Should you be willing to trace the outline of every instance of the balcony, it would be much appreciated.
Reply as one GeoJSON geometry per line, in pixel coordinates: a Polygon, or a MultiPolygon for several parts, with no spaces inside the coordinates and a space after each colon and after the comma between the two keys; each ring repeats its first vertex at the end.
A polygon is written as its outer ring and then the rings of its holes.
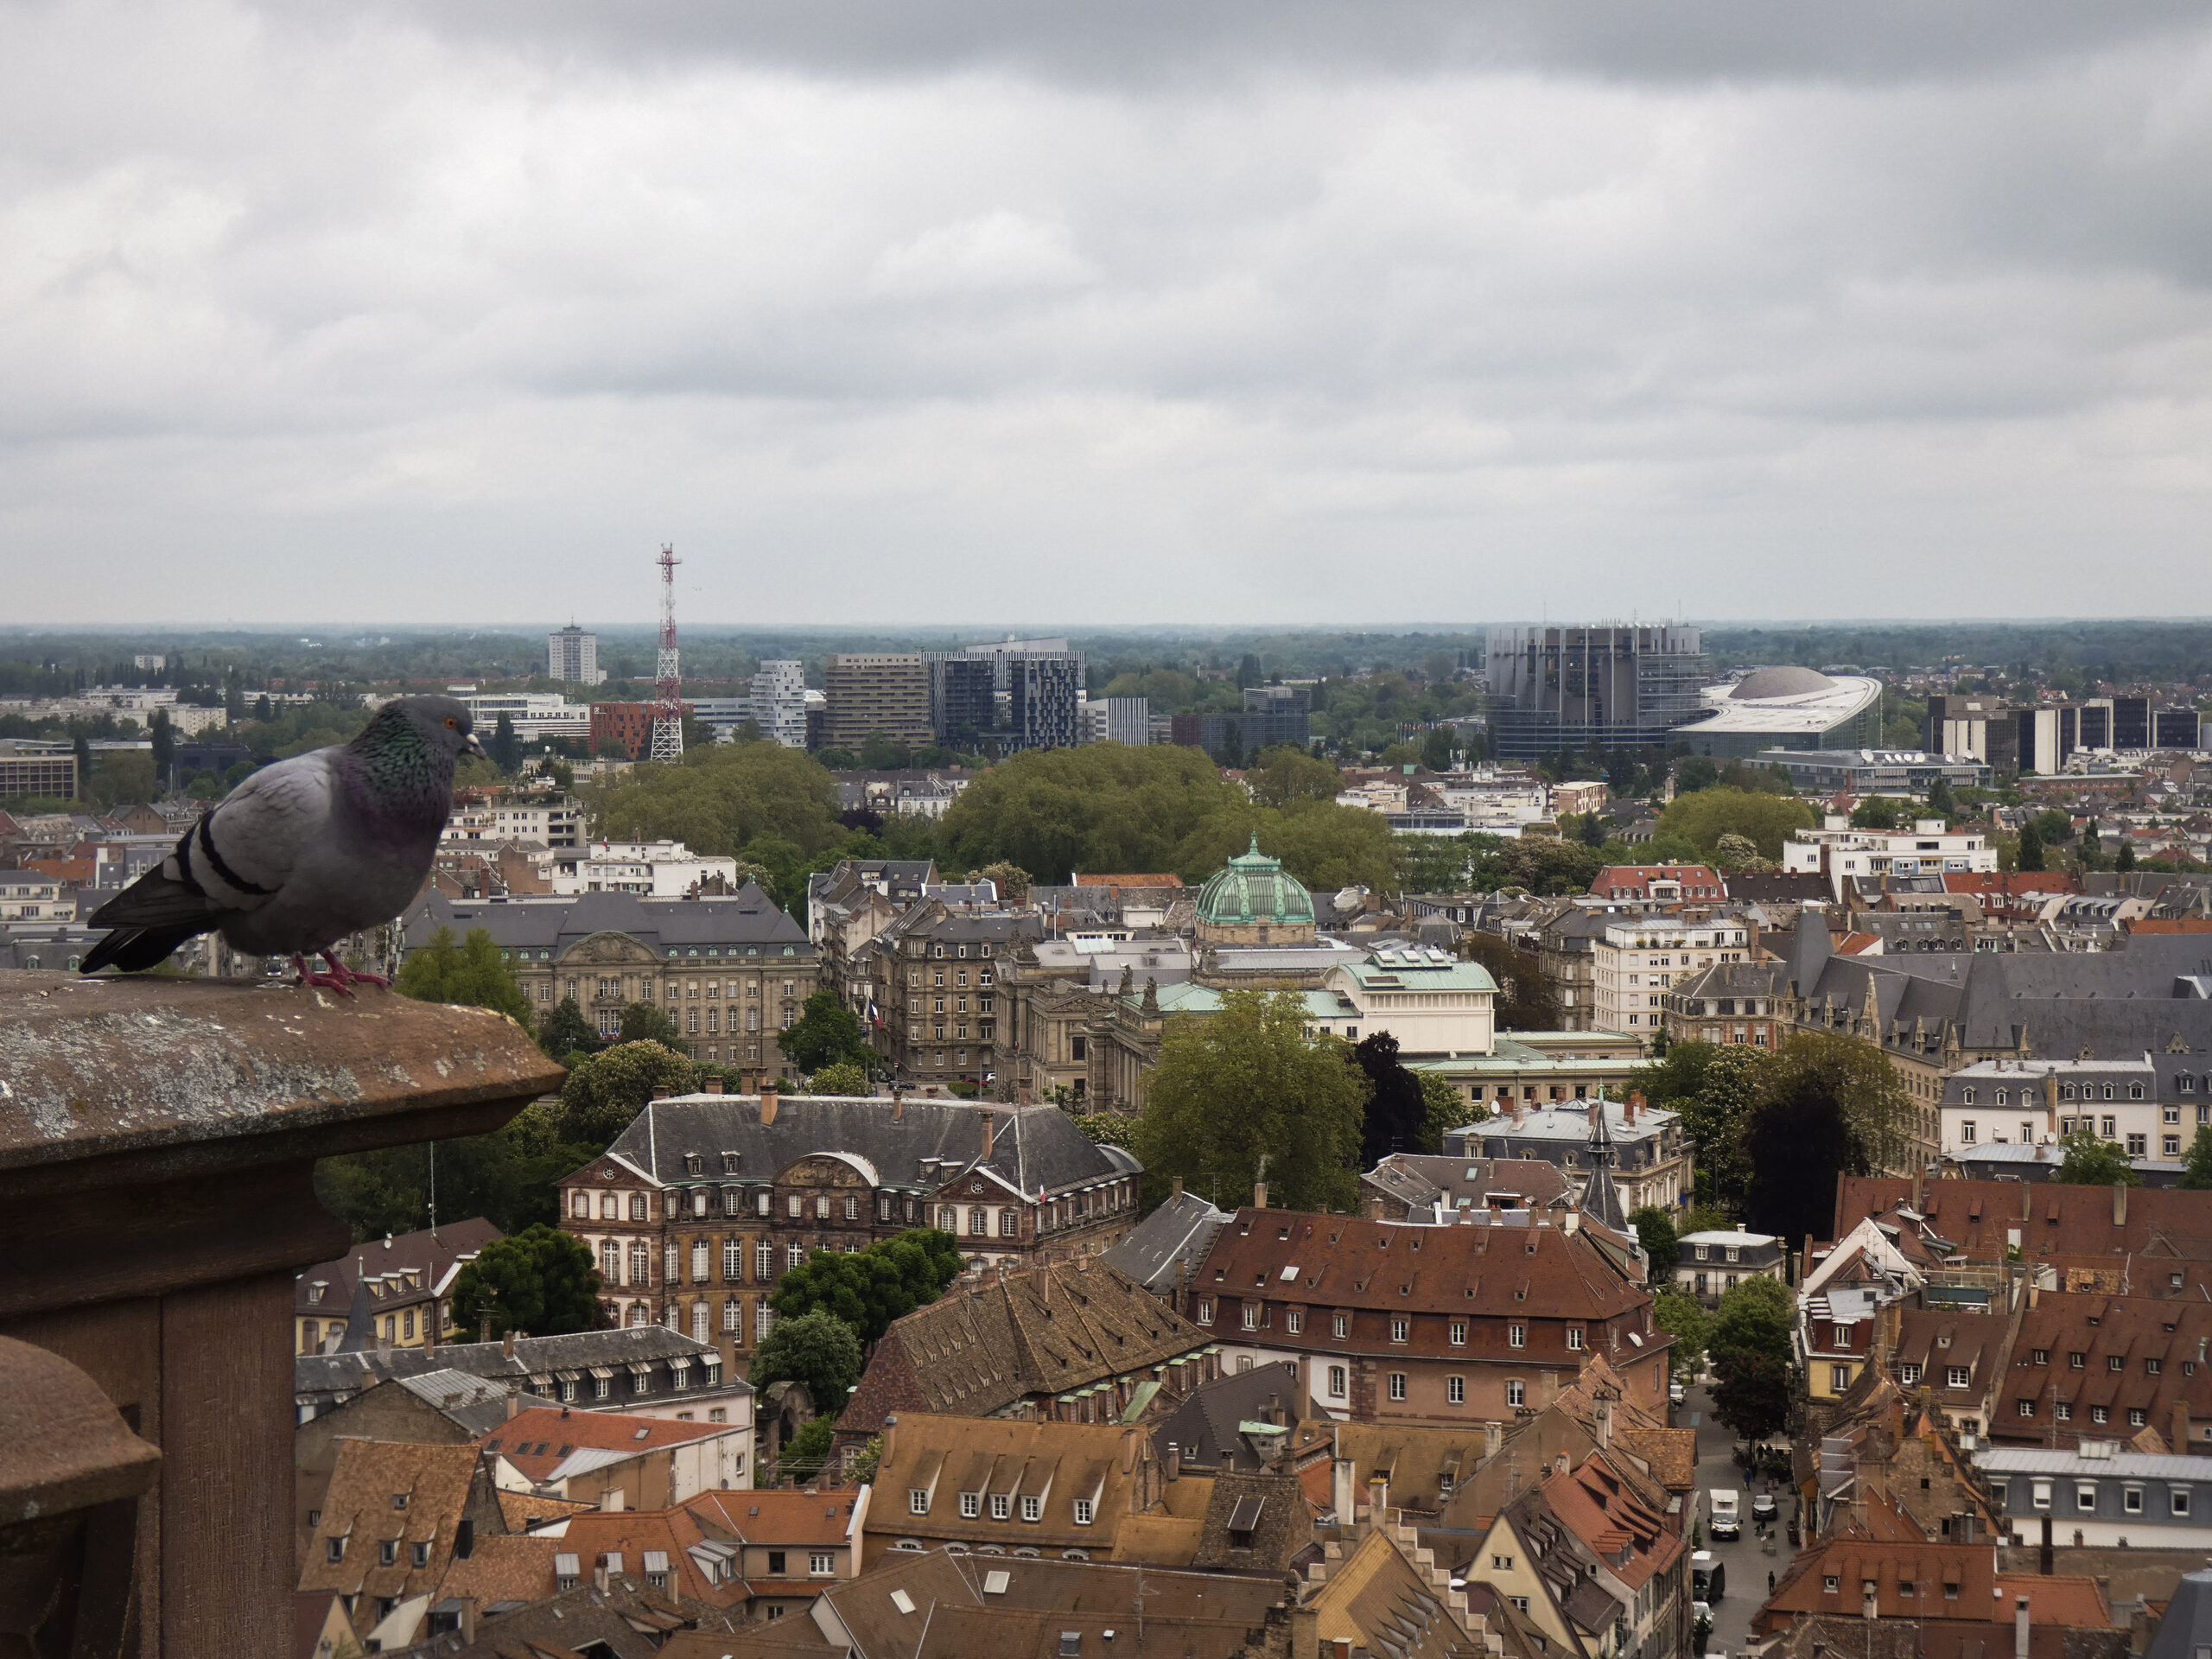
{"type": "Polygon", "coordinates": [[[15,1523],[0,1527],[0,1630],[38,1632],[29,1650],[279,1659],[291,1649],[293,1376],[290,1308],[295,1272],[346,1249],[346,1230],[315,1203],[311,1176],[318,1157],[492,1130],[563,1077],[518,1026],[486,1011],[420,1003],[369,989],[356,1001],[248,982],[19,972],[0,982],[0,1244],[11,1268],[0,1284],[0,1496],[15,1523]]]}

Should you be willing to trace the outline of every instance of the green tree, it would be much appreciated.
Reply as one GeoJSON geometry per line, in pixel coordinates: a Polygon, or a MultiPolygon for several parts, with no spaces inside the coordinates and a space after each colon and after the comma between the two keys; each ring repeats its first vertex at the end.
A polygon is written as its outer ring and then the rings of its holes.
{"type": "Polygon", "coordinates": [[[1751,1173],[1742,1147],[1743,1128],[1758,1096],[1769,1052],[1747,1045],[1719,1046],[1694,1039],[1671,1043],[1665,1055],[1643,1065],[1630,1077],[1630,1086],[1653,1102],[1677,1113],[1695,1151],[1697,1196],[1702,1200],[1728,1207],[1742,1204],[1751,1173]]]}
{"type": "Polygon", "coordinates": [[[957,1238],[941,1230],[912,1229],[854,1254],[815,1249],[804,1263],[785,1273],[771,1303],[780,1319],[790,1319],[818,1311],[828,1312],[850,1326],[864,1344],[876,1342],[894,1320],[938,1299],[966,1268],[957,1238]]]}
{"type": "Polygon", "coordinates": [[[1300,1210],[1349,1209],[1357,1198],[1357,1169],[1368,1084],[1338,1038],[1306,1036],[1303,999],[1297,994],[1230,991],[1217,1012],[1203,1018],[1180,1014],[1169,1020],[1132,1147],[1145,1166],[1153,1202],[1164,1195],[1170,1176],[1181,1174],[1193,1191],[1241,1205],[1265,1167],[1267,1182],[1281,1205],[1300,1210]]]}
{"type": "Polygon", "coordinates": [[[2046,867],[2044,842],[2035,823],[2031,821],[2023,825],[2018,838],[2016,867],[2021,872],[2040,872],[2046,867]]]}
{"type": "Polygon", "coordinates": [[[561,1092],[561,1135],[563,1140],[603,1149],[626,1129],[660,1087],[688,1093],[696,1077],[690,1060],[655,1041],[621,1043],[582,1059],[570,1071],[561,1092]]]}
{"type": "Polygon", "coordinates": [[[533,1007],[486,929],[472,929],[458,945],[449,927],[441,926],[427,944],[407,957],[395,982],[394,990],[416,1000],[493,1008],[507,1015],[529,1030],[534,1028],[533,1007]]]}
{"type": "Polygon", "coordinates": [[[1866,1174],[1896,1165],[1904,1156],[1902,1131],[1911,1109],[1892,1065],[1876,1045],[1840,1033],[1818,1033],[1790,1036],[1760,1073],[1758,1097],[1744,1123],[1739,1141],[1750,1173],[1745,1197],[1746,1216],[1754,1229],[1788,1239],[1830,1231],[1836,1182],[1842,1174],[1866,1174]]]}
{"type": "Polygon", "coordinates": [[[1370,1168],[1389,1154],[1400,1152],[1431,1154],[1441,1151],[1440,1141],[1428,1139],[1429,1103],[1415,1075],[1400,1062],[1397,1039],[1385,1029],[1371,1033],[1351,1050],[1351,1059],[1366,1078],[1369,1092],[1363,1113],[1360,1167],[1370,1168]]]}
{"type": "MultiPolygon", "coordinates": [[[[2123,1185],[2130,1186],[2140,1185],[2140,1179],[2120,1145],[2100,1139],[2094,1132],[2083,1128],[2063,1138],[2063,1158],[2053,1179],[2065,1184],[2098,1185],[2123,1185]]],[[[2201,1145],[2207,1131],[2199,1130],[2198,1141],[2201,1145]]],[[[2190,1156],[2194,1159],[2197,1148],[2193,1145],[2190,1156]]]]}
{"type": "Polygon", "coordinates": [[[1714,1415],[1751,1445],[1764,1441],[1787,1426],[1790,1391],[1789,1364],[1770,1354],[1741,1349],[1726,1355],[1714,1354],[1712,1367],[1715,1380],[1712,1392],[1714,1415]]]}
{"type": "Polygon", "coordinates": [[[79,799],[90,799],[94,768],[89,737],[81,731],[74,735],[73,746],[79,799]]]}
{"type": "Polygon", "coordinates": [[[1262,805],[1279,810],[1289,809],[1304,801],[1332,801],[1342,787],[1341,775],[1336,767],[1309,755],[1294,746],[1284,746],[1265,751],[1248,772],[1245,781],[1255,800],[1262,805]]]}
{"type": "Polygon", "coordinates": [[[524,756],[523,746],[510,715],[504,712],[499,715],[494,731],[486,747],[491,759],[503,772],[512,776],[519,770],[524,756]]]}
{"type": "Polygon", "coordinates": [[[162,787],[172,784],[176,747],[175,728],[166,710],[157,709],[152,715],[150,727],[151,758],[155,773],[162,787]]]}
{"type": "Polygon", "coordinates": [[[2212,1127],[2199,1127],[2186,1157],[2184,1172],[2177,1185],[2183,1190],[2212,1190],[2212,1127]]]}
{"type": "Polygon", "coordinates": [[[621,1042],[652,1041],[675,1052],[683,1052],[683,1037],[676,1020],[654,1003],[637,1001],[625,1007],[620,1017],[617,1039],[621,1042]]]}
{"type": "Polygon", "coordinates": [[[814,1417],[805,1424],[772,1456],[773,1481],[779,1485],[795,1484],[817,1479],[830,1455],[834,1441],[837,1414],[833,1411],[814,1417]]]}
{"type": "Polygon", "coordinates": [[[510,1331],[534,1336],[556,1335],[592,1329],[599,1323],[597,1297],[600,1282],[588,1247],[569,1232],[541,1224],[485,1246],[474,1260],[464,1265],[454,1282],[452,1299],[457,1325],[477,1330],[480,1340],[493,1340],[510,1331]]]}
{"type": "Polygon", "coordinates": [[[1486,1117],[1486,1109],[1469,1099],[1448,1080],[1430,1071],[1414,1072],[1423,1097],[1427,1116],[1423,1135],[1424,1143],[1441,1148],[1445,1133],[1486,1117]]]}
{"type": "Polygon", "coordinates": [[[810,1092],[821,1096],[867,1096],[872,1093],[872,1086],[867,1069],[852,1060],[834,1061],[817,1070],[808,1078],[810,1092]]]}
{"type": "Polygon", "coordinates": [[[1085,1114],[1074,1112],[1071,1116],[1079,1131],[1095,1144],[1127,1147],[1136,1127],[1135,1120],[1113,1113],[1085,1114]]]}
{"type": "Polygon", "coordinates": [[[546,1014],[540,1027],[539,1041],[542,1050],[550,1058],[563,1061],[571,1053],[591,1054],[606,1046],[589,1020],[584,1016],[575,998],[572,995],[564,997],[546,1014]]]}
{"type": "Polygon", "coordinates": [[[778,1037],[778,1046],[792,1065],[803,1072],[812,1072],[839,1061],[856,1065],[872,1075],[880,1067],[879,1057],[868,1041],[866,1031],[858,1017],[841,1006],[834,991],[820,990],[809,996],[803,1006],[800,1018],[778,1037]]]}
{"type": "Polygon", "coordinates": [[[556,1106],[534,1103],[504,1128],[488,1134],[324,1159],[317,1165],[315,1179],[317,1197],[327,1210],[346,1223],[356,1241],[428,1227],[433,1160],[441,1217],[481,1216],[511,1236],[537,1224],[556,1222],[557,1181],[601,1151],[604,1145],[569,1142],[562,1135],[562,1114],[556,1106]]]}
{"type": "Polygon", "coordinates": [[[1802,800],[1770,793],[1718,785],[1677,797],[1662,813],[1657,827],[1659,834],[1681,836],[1707,854],[1713,852],[1722,834],[1738,834],[1752,842],[1764,858],[1780,860],[1783,841],[1796,829],[1810,827],[1816,822],[1811,808],[1802,800]]]}
{"type": "Polygon", "coordinates": [[[1744,1279],[1722,1296],[1707,1344],[1717,1363],[1724,1355],[1741,1351],[1756,1351],[1787,1365],[1792,1357],[1792,1328],[1795,1309],[1793,1294],[1778,1281],[1761,1274],[1744,1279]]]}
{"type": "Polygon", "coordinates": [[[2138,865],[2133,842],[2124,824],[2120,832],[2121,838],[2113,859],[2113,870],[2123,874],[2133,871],[2138,865]]]}
{"type": "Polygon", "coordinates": [[[975,872],[976,878],[994,881],[1001,900],[1017,906],[1027,903],[1033,885],[1033,879],[1027,871],[1001,859],[975,872]]]}
{"type": "Polygon", "coordinates": [[[1423,739],[1421,763],[1431,772],[1444,772],[1452,770],[1454,760],[1456,734],[1451,727],[1440,726],[1431,729],[1423,739]]]}
{"type": "Polygon", "coordinates": [[[1672,1365],[1676,1373],[1695,1371],[1707,1348],[1713,1321],[1711,1316],[1694,1297],[1670,1287],[1658,1290],[1652,1312],[1653,1324],[1677,1339],[1672,1365]]]}
{"type": "Polygon", "coordinates": [[[602,835],[617,839],[680,839],[696,852],[725,856],[749,855],[755,842],[772,840],[789,844],[803,858],[835,848],[848,837],[837,819],[838,797],[830,773],[817,759],[775,743],[711,744],[688,750],[681,765],[639,767],[612,785],[594,786],[590,794],[602,835]]]}
{"type": "Polygon", "coordinates": [[[1473,931],[1464,934],[1457,945],[1458,955],[1484,968],[1498,988],[1493,1012],[1497,1030],[1557,1030],[1561,1024],[1562,1012],[1555,985],[1542,971],[1535,955],[1493,933],[1473,931]]]}
{"type": "Polygon", "coordinates": [[[1645,1205],[1633,1211],[1628,1218],[1643,1248],[1647,1260],[1649,1281],[1656,1284],[1669,1281],[1680,1255],[1672,1217],[1667,1210],[1655,1205],[1645,1205]]]}
{"type": "Polygon", "coordinates": [[[862,1369],[861,1344],[853,1327],[825,1308],[817,1308],[793,1319],[778,1319],[753,1355],[747,1378],[757,1391],[780,1381],[795,1381],[806,1388],[818,1413],[833,1419],[842,1412],[850,1389],[857,1383],[862,1369]]]}
{"type": "Polygon", "coordinates": [[[1958,810],[1950,785],[1945,778],[1938,776],[1930,785],[1927,803],[1929,816],[1940,816],[1948,820],[1955,817],[1958,810]]]}
{"type": "Polygon", "coordinates": [[[149,754],[130,751],[108,751],[99,756],[93,767],[88,799],[95,808],[104,810],[130,802],[155,800],[161,791],[153,760],[149,754]]]}
{"type": "Polygon", "coordinates": [[[1910,817],[1910,804],[1885,797],[1873,794],[1860,800],[1851,815],[1850,823],[1855,828],[1886,831],[1896,830],[1902,818],[1909,823],[1910,817]]]}

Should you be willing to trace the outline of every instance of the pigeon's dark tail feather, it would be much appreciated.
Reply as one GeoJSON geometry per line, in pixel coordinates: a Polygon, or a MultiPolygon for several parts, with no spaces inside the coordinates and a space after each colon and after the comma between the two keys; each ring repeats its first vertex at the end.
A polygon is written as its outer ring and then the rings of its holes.
{"type": "Polygon", "coordinates": [[[140,972],[156,967],[185,942],[211,929],[213,919],[197,925],[175,925],[119,929],[105,935],[79,964],[79,973],[90,976],[111,964],[124,972],[140,972]]]}

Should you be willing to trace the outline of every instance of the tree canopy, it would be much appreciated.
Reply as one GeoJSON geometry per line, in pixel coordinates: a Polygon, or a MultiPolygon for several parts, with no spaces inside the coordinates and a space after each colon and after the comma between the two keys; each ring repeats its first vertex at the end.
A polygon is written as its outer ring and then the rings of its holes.
{"type": "Polygon", "coordinates": [[[2212,1189],[2212,1127],[2199,1127],[2186,1155],[2184,1171],[2177,1185],[2181,1189],[2195,1191],[2212,1189]]]}
{"type": "Polygon", "coordinates": [[[538,1039],[543,1051],[554,1059],[563,1060],[571,1053],[594,1053],[607,1045],[583,1014],[575,996],[565,996],[545,1014],[541,1024],[538,1039]]]}
{"type": "Polygon", "coordinates": [[[857,1067],[868,1077],[880,1068],[880,1057],[868,1042],[866,1030],[857,1015],[842,1006],[834,990],[823,989],[810,995],[803,1005],[801,1014],[790,1029],[778,1034],[778,1046],[801,1072],[812,1072],[837,1063],[857,1067]]]}
{"type": "Polygon", "coordinates": [[[594,1328],[598,1322],[597,1293],[600,1282],[589,1249],[580,1239],[554,1226],[537,1224],[518,1234],[486,1245],[474,1260],[462,1266],[451,1294],[457,1326],[476,1332],[480,1340],[492,1340],[511,1331],[534,1336],[557,1335],[594,1328]]]}
{"type": "Polygon", "coordinates": [[[1459,941],[1458,953],[1465,959],[1478,963],[1490,974],[1498,988],[1493,1011],[1497,1031],[1559,1030],[1562,1022],[1562,1012],[1556,988],[1542,970],[1535,955],[1493,933],[1469,931],[1459,941]]]}
{"type": "Polygon", "coordinates": [[[1649,1281],[1656,1284],[1669,1281],[1680,1255],[1672,1215],[1665,1209],[1654,1205],[1645,1205],[1633,1211],[1628,1218],[1643,1248],[1647,1260],[1649,1281]]]}
{"type": "Polygon", "coordinates": [[[487,931],[482,928],[471,929],[464,940],[457,944],[451,928],[441,926],[427,944],[406,957],[393,985],[396,992],[416,1000],[486,1007],[505,1014],[528,1029],[534,1029],[533,1009],[487,931]]]}
{"type": "Polygon", "coordinates": [[[1419,1077],[1400,1062],[1398,1040],[1388,1030],[1376,1030],[1352,1049],[1352,1059],[1366,1079],[1369,1093],[1363,1116],[1361,1167],[1367,1170],[1392,1153],[1434,1153],[1441,1150],[1440,1139],[1432,1139],[1429,1130],[1430,1107],[1419,1077]]]}
{"type": "Polygon", "coordinates": [[[619,1019],[618,1040],[621,1042],[652,1041],[679,1052],[683,1036],[676,1020],[657,1004],[638,1001],[625,1007],[619,1019]]]}
{"type": "Polygon", "coordinates": [[[1340,1039],[1306,1036],[1303,998],[1293,992],[1230,991],[1211,1015],[1171,1017],[1130,1146],[1144,1164],[1154,1200],[1164,1195],[1170,1176],[1182,1175],[1192,1190],[1233,1205],[1246,1202],[1265,1160],[1266,1179],[1278,1204],[1302,1210],[1348,1209],[1357,1199],[1357,1172],[1369,1085],[1340,1039]]]}
{"type": "Polygon", "coordinates": [[[657,1087],[688,1093],[695,1085],[696,1072],[690,1060],[657,1042],[643,1040],[619,1044],[582,1060],[569,1073],[561,1092],[561,1128],[563,1139],[603,1149],[625,1130],[652,1098],[657,1087]]]}
{"type": "Polygon", "coordinates": [[[1738,1141],[1746,1168],[1745,1213],[1752,1228],[1788,1239],[1830,1231],[1837,1179],[1844,1173],[1866,1174],[1894,1165],[1903,1158],[1901,1131],[1911,1108],[1887,1055],[1872,1045],[1840,1033],[1808,1033],[1789,1037],[1759,1070],[1757,1098],[1741,1127],[1738,1141]]]}
{"type": "Polygon", "coordinates": [[[912,1229],[851,1255],[814,1249],[803,1265],[785,1271],[771,1303],[785,1320],[823,1310],[848,1324],[864,1344],[879,1339],[893,1321],[937,1300],[966,1268],[955,1236],[936,1229],[912,1229]]]}
{"type": "Polygon", "coordinates": [[[779,1381],[794,1381],[807,1388],[817,1412],[834,1419],[842,1409],[850,1389],[857,1383],[863,1366],[861,1345],[852,1326],[825,1308],[817,1307],[795,1318],[778,1318],[753,1355],[747,1379],[757,1391],[779,1381]]]}
{"type": "MultiPolygon", "coordinates": [[[[2089,1129],[2081,1128],[2062,1138],[2063,1154],[2060,1166],[2051,1179],[2064,1184],[2101,1185],[2139,1185],[2142,1183],[2123,1148],[2118,1143],[2103,1141],[2089,1129]]],[[[2191,1147],[2191,1159],[2196,1159],[2196,1147],[2191,1147]]],[[[2199,1130],[2200,1144],[2207,1132],[2199,1130]]]]}
{"type": "MultiPolygon", "coordinates": [[[[695,852],[720,856],[749,856],[765,864],[755,849],[762,842],[790,847],[800,861],[830,851],[847,840],[849,832],[838,821],[837,789],[828,770],[814,757],[770,741],[704,744],[687,750],[681,764],[639,766],[611,785],[594,787],[592,797],[601,834],[616,839],[681,839],[695,852]]],[[[776,895],[789,907],[789,893],[776,895]]]]}
{"type": "Polygon", "coordinates": [[[1783,842],[1796,829],[1812,827],[1816,822],[1810,805],[1793,797],[1724,786],[1699,790],[1676,798],[1662,812],[1656,827],[1661,835],[1680,836],[1708,855],[1715,854],[1720,836],[1732,833],[1750,841],[1764,858],[1779,860],[1783,842]]]}

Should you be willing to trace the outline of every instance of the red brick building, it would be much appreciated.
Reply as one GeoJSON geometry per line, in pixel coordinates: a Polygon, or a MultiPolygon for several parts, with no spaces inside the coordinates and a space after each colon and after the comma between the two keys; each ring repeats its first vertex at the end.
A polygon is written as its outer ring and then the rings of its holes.
{"type": "Polygon", "coordinates": [[[599,755],[613,746],[633,760],[643,758],[649,751],[654,706],[647,702],[593,702],[590,714],[590,744],[593,754],[599,755]]]}

